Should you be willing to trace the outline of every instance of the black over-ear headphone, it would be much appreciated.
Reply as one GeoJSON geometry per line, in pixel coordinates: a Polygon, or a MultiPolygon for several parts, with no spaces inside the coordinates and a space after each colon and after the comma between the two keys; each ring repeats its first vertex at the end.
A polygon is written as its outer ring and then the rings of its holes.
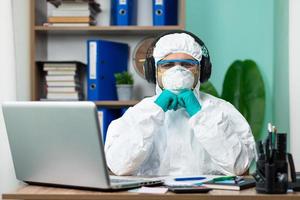
{"type": "Polygon", "coordinates": [[[179,31],[172,31],[164,33],[159,36],[153,41],[151,45],[148,49],[146,54],[146,58],[143,66],[144,70],[145,77],[147,81],[152,83],[156,83],[156,73],[155,60],[153,56],[152,57],[153,50],[155,46],[159,39],[166,35],[172,34],[175,33],[185,33],[193,37],[197,43],[201,46],[202,50],[202,58],[200,62],[200,82],[203,83],[207,81],[210,78],[212,65],[210,59],[209,52],[203,41],[198,37],[192,33],[187,31],[181,30],[177,30],[179,31]]]}

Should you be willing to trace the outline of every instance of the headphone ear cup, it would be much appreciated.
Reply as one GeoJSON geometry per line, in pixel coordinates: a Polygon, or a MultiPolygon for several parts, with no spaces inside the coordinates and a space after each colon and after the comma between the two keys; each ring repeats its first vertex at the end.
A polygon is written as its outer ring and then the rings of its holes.
{"type": "Polygon", "coordinates": [[[156,76],[155,65],[155,61],[152,55],[151,57],[147,58],[146,59],[143,66],[144,70],[145,77],[148,82],[152,83],[156,83],[156,76]]]}
{"type": "Polygon", "coordinates": [[[153,56],[152,56],[150,57],[149,58],[148,62],[149,78],[150,82],[155,84],[156,82],[156,71],[155,64],[155,60],[153,56]]]}
{"type": "Polygon", "coordinates": [[[211,75],[211,71],[212,65],[209,58],[205,57],[202,57],[201,64],[200,78],[200,82],[203,83],[207,81],[210,77],[211,75]]]}
{"type": "Polygon", "coordinates": [[[148,63],[148,59],[146,58],[143,65],[144,75],[145,79],[149,82],[149,75],[148,68],[149,70],[148,63]]]}

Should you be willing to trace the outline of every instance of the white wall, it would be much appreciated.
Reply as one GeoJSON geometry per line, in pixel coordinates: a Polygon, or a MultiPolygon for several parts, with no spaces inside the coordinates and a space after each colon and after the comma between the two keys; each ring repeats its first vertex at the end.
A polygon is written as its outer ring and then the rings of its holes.
{"type": "Polygon", "coordinates": [[[29,72],[30,66],[30,17],[29,19],[30,13],[30,5],[29,0],[13,0],[13,14],[14,30],[15,40],[16,72],[17,72],[16,76],[17,82],[16,81],[17,95],[17,100],[30,100],[30,70],[29,72]]]}
{"type": "Polygon", "coordinates": [[[291,145],[291,151],[293,154],[296,170],[300,171],[300,127],[299,125],[300,115],[300,59],[299,55],[300,49],[300,37],[299,39],[300,31],[300,26],[299,22],[300,16],[300,0],[290,0],[289,5],[289,61],[290,65],[289,70],[289,82],[290,88],[289,86],[290,98],[290,129],[291,133],[290,137],[291,145]]]}
{"type": "MultiPolygon", "coordinates": [[[[0,1],[0,22],[1,26],[0,33],[0,93],[0,103],[7,100],[16,100],[16,86],[15,57],[13,36],[14,34],[13,30],[12,17],[12,5],[10,0],[0,1]]],[[[9,148],[7,136],[3,118],[1,106],[0,107],[0,194],[6,191],[14,190],[17,187],[18,183],[15,177],[12,160],[9,148]]]]}

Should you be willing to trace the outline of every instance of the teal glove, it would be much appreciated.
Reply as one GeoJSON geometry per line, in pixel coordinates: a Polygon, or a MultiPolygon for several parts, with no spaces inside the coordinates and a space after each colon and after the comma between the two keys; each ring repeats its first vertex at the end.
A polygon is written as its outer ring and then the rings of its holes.
{"type": "Polygon", "coordinates": [[[156,104],[162,108],[165,113],[168,110],[172,110],[170,109],[176,110],[177,108],[178,100],[176,95],[170,91],[168,90],[163,90],[163,91],[158,97],[155,101],[156,104]]]}
{"type": "Polygon", "coordinates": [[[185,108],[187,112],[190,116],[191,117],[199,111],[201,110],[201,106],[197,99],[192,90],[185,90],[178,95],[178,99],[179,105],[185,108]]]}

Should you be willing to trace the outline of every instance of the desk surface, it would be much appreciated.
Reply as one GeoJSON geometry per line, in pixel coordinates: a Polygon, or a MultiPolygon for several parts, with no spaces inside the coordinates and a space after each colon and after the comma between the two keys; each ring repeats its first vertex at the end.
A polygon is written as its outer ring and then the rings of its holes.
{"type": "Polygon", "coordinates": [[[36,199],[45,200],[84,200],[82,199],[94,200],[98,199],[105,200],[138,200],[136,199],[145,200],[208,200],[230,200],[234,199],[251,200],[281,200],[300,199],[300,193],[292,193],[276,195],[269,195],[257,194],[254,188],[238,191],[213,190],[206,194],[176,194],[169,192],[165,194],[143,194],[124,192],[100,192],[81,190],[71,189],[55,188],[51,187],[31,186],[24,186],[19,189],[15,192],[10,193],[6,193],[2,195],[3,200],[8,199],[22,199],[27,200],[31,199],[38,200],[36,199]]]}

